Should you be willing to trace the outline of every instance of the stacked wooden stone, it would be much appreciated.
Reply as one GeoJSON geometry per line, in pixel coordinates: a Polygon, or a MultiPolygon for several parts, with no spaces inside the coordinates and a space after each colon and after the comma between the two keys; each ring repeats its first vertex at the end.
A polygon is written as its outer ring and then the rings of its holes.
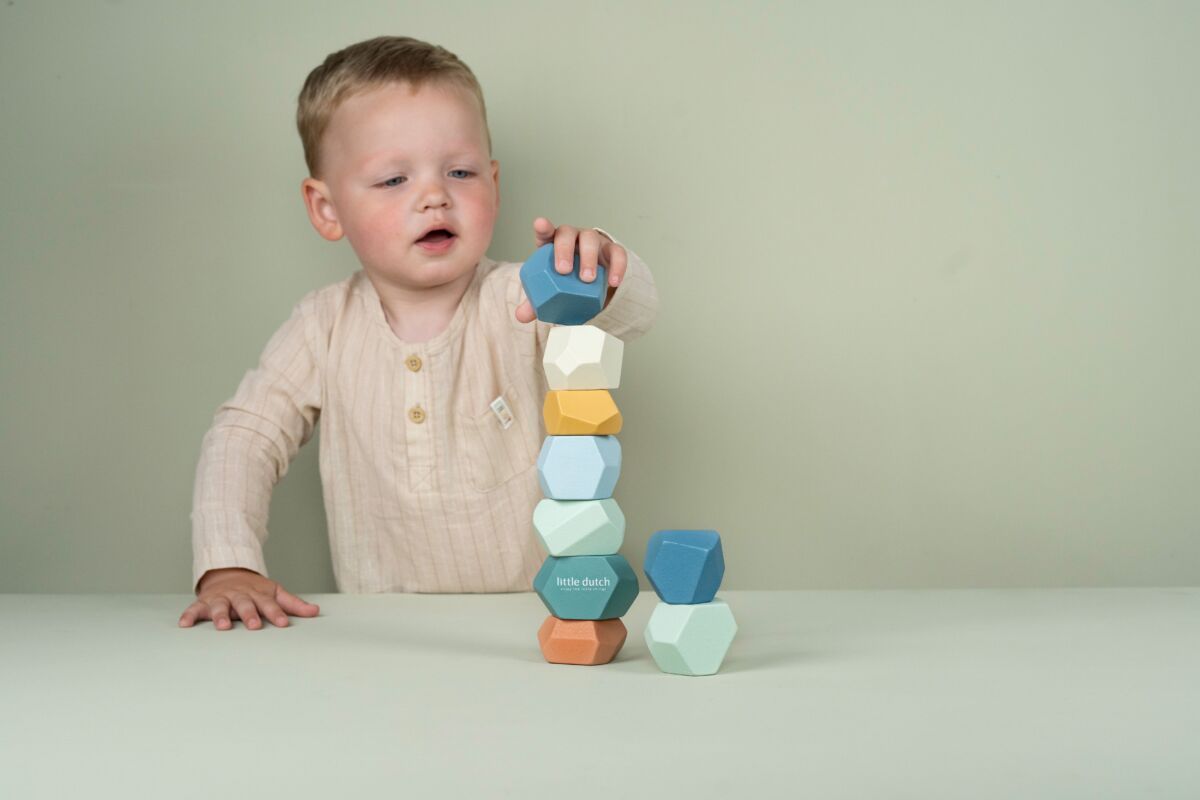
{"type": "Polygon", "coordinates": [[[648,542],[644,563],[645,574],[661,600],[652,613],[645,630],[645,640],[653,658],[661,670],[668,673],[697,676],[714,674],[718,671],[738,628],[728,604],[715,596],[723,578],[725,566],[720,537],[716,530],[663,530],[655,533],[648,542]]]}
{"type": "Polygon", "coordinates": [[[535,508],[532,522],[549,554],[532,585],[550,612],[537,634],[544,657],[551,663],[593,665],[611,662],[623,645],[628,633],[621,619],[638,595],[637,574],[618,551],[624,539],[625,518],[612,495],[620,472],[621,452],[617,438],[623,420],[609,391],[619,385],[624,342],[587,323],[602,309],[606,287],[605,269],[599,266],[594,281],[585,284],[578,276],[580,264],[576,253],[572,273],[559,274],[553,267],[553,242],[540,247],[521,269],[522,284],[538,318],[555,325],[549,333],[543,361],[549,389],[542,409],[547,433],[537,464],[539,480],[545,498],[535,508]]]}

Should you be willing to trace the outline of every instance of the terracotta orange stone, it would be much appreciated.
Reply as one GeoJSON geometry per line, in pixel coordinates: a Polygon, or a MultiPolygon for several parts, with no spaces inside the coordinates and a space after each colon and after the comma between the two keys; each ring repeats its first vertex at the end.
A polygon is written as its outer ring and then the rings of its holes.
{"type": "Polygon", "coordinates": [[[544,656],[548,662],[579,665],[596,665],[608,663],[614,659],[626,640],[627,630],[620,618],[600,620],[564,620],[551,615],[543,623],[538,633],[538,639],[544,656]]]}

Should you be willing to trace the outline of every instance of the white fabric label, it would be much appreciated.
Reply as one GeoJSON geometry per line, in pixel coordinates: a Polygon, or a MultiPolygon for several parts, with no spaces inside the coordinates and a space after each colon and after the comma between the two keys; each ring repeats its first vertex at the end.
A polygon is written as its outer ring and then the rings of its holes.
{"type": "Polygon", "coordinates": [[[490,407],[498,419],[503,429],[507,430],[514,423],[514,418],[509,407],[501,395],[491,402],[490,407]]]}

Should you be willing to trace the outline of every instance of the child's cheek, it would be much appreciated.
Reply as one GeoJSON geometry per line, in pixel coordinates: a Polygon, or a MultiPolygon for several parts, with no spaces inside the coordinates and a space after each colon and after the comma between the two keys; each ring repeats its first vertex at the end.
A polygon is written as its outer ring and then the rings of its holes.
{"type": "Polygon", "coordinates": [[[381,244],[389,241],[393,241],[402,236],[405,232],[404,220],[402,215],[398,210],[394,211],[382,209],[373,214],[367,222],[367,234],[374,241],[381,244]]]}
{"type": "Polygon", "coordinates": [[[496,206],[494,194],[486,190],[471,195],[469,202],[471,217],[474,227],[485,232],[490,231],[494,226],[498,210],[496,206]]]}

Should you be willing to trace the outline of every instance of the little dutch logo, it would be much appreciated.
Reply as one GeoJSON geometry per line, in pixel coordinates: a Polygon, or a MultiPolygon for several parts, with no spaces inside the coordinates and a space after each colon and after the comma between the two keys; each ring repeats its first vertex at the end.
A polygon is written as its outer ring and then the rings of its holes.
{"type": "Polygon", "coordinates": [[[612,582],[610,578],[606,577],[596,578],[560,577],[556,577],[556,586],[560,589],[577,591],[584,590],[606,590],[611,586],[612,582]]]}

